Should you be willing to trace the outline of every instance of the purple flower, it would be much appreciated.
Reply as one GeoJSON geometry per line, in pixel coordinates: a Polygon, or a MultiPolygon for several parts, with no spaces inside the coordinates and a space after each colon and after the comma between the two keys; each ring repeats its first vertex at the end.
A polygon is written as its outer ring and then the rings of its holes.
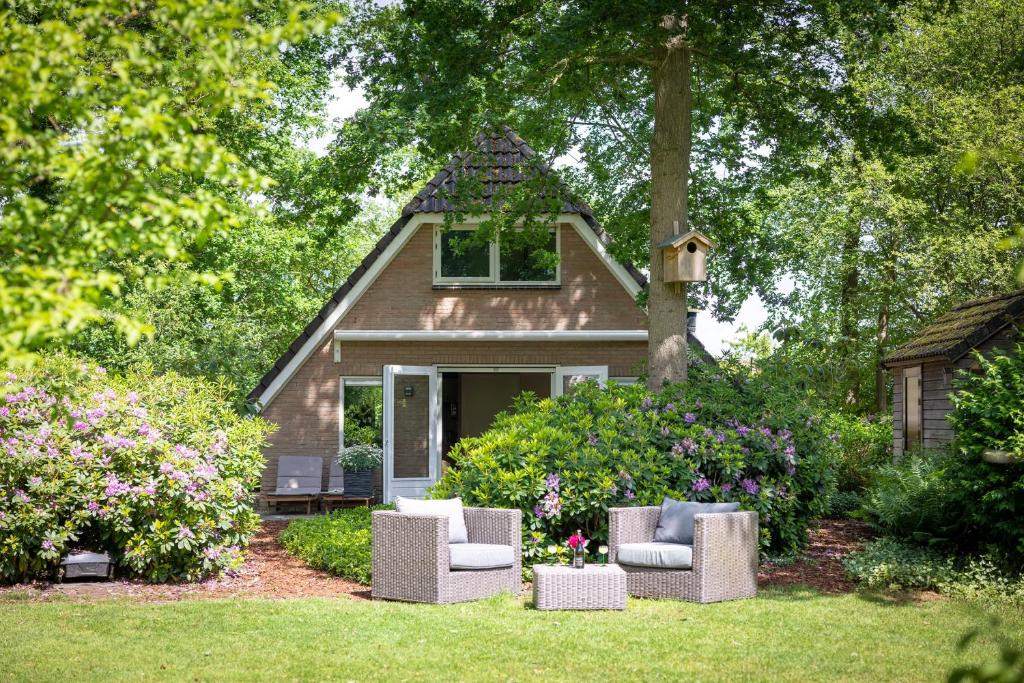
{"type": "Polygon", "coordinates": [[[558,473],[549,473],[546,478],[546,487],[551,490],[558,491],[560,483],[560,478],[558,473]]]}
{"type": "Polygon", "coordinates": [[[703,438],[710,438],[715,435],[713,430],[709,428],[705,428],[702,433],[703,438]]]}
{"type": "Polygon", "coordinates": [[[198,477],[208,480],[215,478],[218,472],[217,468],[210,464],[199,465],[194,471],[194,474],[198,477]]]}
{"type": "Polygon", "coordinates": [[[597,445],[598,441],[598,438],[596,434],[592,433],[588,435],[588,441],[589,445],[593,446],[597,445]]]}
{"type": "Polygon", "coordinates": [[[45,538],[41,544],[42,549],[48,551],[53,550],[55,546],[51,540],[45,538]]]}
{"type": "Polygon", "coordinates": [[[741,425],[736,428],[737,434],[741,436],[745,436],[749,434],[751,430],[746,426],[741,425]]]}
{"type": "Polygon", "coordinates": [[[700,409],[702,409],[703,405],[702,401],[698,399],[695,402],[695,408],[699,410],[700,409]]]}
{"type": "Polygon", "coordinates": [[[87,423],[80,421],[76,421],[72,426],[73,429],[77,431],[84,431],[89,429],[89,425],[87,423]]]}
{"type": "Polygon", "coordinates": [[[132,404],[138,403],[139,399],[139,394],[134,391],[129,391],[126,395],[126,401],[132,404]]]}
{"type": "Polygon", "coordinates": [[[642,410],[650,410],[653,405],[653,401],[650,397],[646,397],[641,401],[641,406],[642,410]]]}
{"type": "Polygon", "coordinates": [[[717,432],[715,436],[716,440],[721,444],[725,443],[726,439],[726,437],[725,433],[721,432],[717,432]]]}
{"type": "Polygon", "coordinates": [[[185,481],[189,478],[187,473],[180,471],[173,471],[169,476],[170,480],[181,481],[185,481]]]}
{"type": "Polygon", "coordinates": [[[694,423],[697,419],[695,414],[691,412],[684,413],[684,422],[688,424],[694,423]]]}
{"type": "Polygon", "coordinates": [[[663,409],[664,412],[669,412],[673,413],[676,412],[676,408],[675,404],[670,402],[670,403],[666,404],[663,409]]]}
{"type": "Polygon", "coordinates": [[[10,410],[7,406],[3,406],[1,407],[0,408],[0,417],[9,417],[10,415],[10,410]]]}
{"type": "Polygon", "coordinates": [[[198,452],[182,444],[177,444],[174,449],[176,454],[180,457],[186,459],[191,459],[197,456],[198,452]]]}
{"type": "Polygon", "coordinates": [[[759,492],[760,488],[756,481],[749,478],[744,478],[740,483],[743,489],[750,495],[755,495],[759,492]]]}
{"type": "Polygon", "coordinates": [[[29,503],[30,499],[28,495],[21,489],[17,489],[14,494],[14,498],[24,503],[29,503]]]}
{"type": "Polygon", "coordinates": [[[174,471],[174,467],[171,463],[165,462],[160,465],[159,471],[164,474],[168,474],[174,471]]]}
{"type": "Polygon", "coordinates": [[[660,432],[663,437],[665,437],[669,436],[671,432],[669,428],[666,424],[666,426],[662,426],[660,432]]]}
{"type": "Polygon", "coordinates": [[[95,512],[99,510],[100,506],[96,501],[90,501],[86,506],[87,510],[91,512],[95,512]]]}
{"type": "Polygon", "coordinates": [[[120,482],[114,474],[109,474],[107,480],[107,486],[105,491],[106,497],[115,497],[131,490],[131,486],[125,483],[120,482]]]}
{"type": "Polygon", "coordinates": [[[543,509],[540,504],[536,504],[533,509],[534,515],[538,518],[544,518],[544,513],[543,509]]]}
{"type": "Polygon", "coordinates": [[[733,487],[734,486],[730,483],[727,482],[722,484],[721,483],[720,490],[722,493],[727,493],[731,491],[733,487]]]}
{"type": "Polygon", "coordinates": [[[195,538],[194,534],[190,528],[183,525],[179,527],[178,534],[178,539],[195,538]]]}
{"type": "Polygon", "coordinates": [[[620,478],[627,481],[631,481],[632,479],[631,475],[626,471],[624,470],[620,470],[619,474],[619,478],[620,478]]]}
{"type": "Polygon", "coordinates": [[[208,559],[215,560],[219,558],[221,554],[221,550],[214,548],[204,548],[204,554],[208,559]]]}
{"type": "Polygon", "coordinates": [[[710,489],[711,485],[708,479],[704,477],[699,477],[692,485],[692,490],[695,492],[701,492],[710,489]]]}
{"type": "Polygon", "coordinates": [[[32,476],[29,480],[29,484],[34,487],[42,484],[42,478],[38,476],[32,476]]]}
{"type": "Polygon", "coordinates": [[[632,500],[636,498],[635,494],[631,489],[627,489],[624,494],[624,495],[627,500],[632,500]]]}
{"type": "Polygon", "coordinates": [[[156,491],[156,487],[152,484],[150,484],[142,488],[142,492],[148,495],[155,495],[156,491]]]}

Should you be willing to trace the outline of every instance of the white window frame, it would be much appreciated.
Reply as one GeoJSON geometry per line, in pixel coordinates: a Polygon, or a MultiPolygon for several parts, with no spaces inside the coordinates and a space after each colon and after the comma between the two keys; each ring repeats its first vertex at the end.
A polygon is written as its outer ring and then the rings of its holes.
{"type": "Polygon", "coordinates": [[[339,443],[339,451],[345,447],[345,442],[344,438],[345,430],[345,386],[378,386],[383,387],[383,381],[381,377],[363,376],[339,376],[339,429],[338,433],[339,443]]]}
{"type": "Polygon", "coordinates": [[[555,233],[555,251],[558,256],[554,279],[541,281],[500,280],[500,238],[493,240],[489,243],[489,266],[490,274],[486,277],[442,277],[441,272],[441,236],[447,230],[455,230],[469,232],[477,230],[477,226],[469,225],[457,225],[446,228],[440,225],[435,225],[433,236],[433,284],[438,285],[469,286],[507,286],[511,287],[520,286],[524,287],[537,286],[553,286],[561,284],[561,228],[558,224],[548,227],[555,233]]]}

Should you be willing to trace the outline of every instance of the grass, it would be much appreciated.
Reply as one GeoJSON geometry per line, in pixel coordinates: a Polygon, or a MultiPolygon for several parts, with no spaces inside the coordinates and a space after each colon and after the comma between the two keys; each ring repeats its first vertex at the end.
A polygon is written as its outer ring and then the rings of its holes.
{"type": "MultiPolygon", "coordinates": [[[[539,612],[508,596],[454,606],[411,605],[338,599],[189,601],[161,604],[140,604],[121,601],[89,603],[27,603],[22,600],[0,601],[0,680],[233,680],[256,681],[305,680],[450,680],[509,681],[543,679],[606,680],[872,680],[939,681],[956,665],[993,660],[997,652],[991,639],[981,638],[962,653],[957,650],[958,639],[986,616],[962,603],[943,600],[899,603],[863,595],[826,596],[798,589],[768,591],[755,600],[704,606],[675,602],[631,600],[626,613],[539,612]]],[[[1024,644],[1024,613],[1006,612],[1003,629],[1019,646],[1024,644]]]]}

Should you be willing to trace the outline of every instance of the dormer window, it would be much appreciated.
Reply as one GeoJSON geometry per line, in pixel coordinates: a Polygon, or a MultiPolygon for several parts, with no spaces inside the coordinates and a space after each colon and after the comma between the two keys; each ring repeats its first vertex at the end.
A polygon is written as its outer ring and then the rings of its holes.
{"type": "MultiPolygon", "coordinates": [[[[471,239],[474,226],[458,226],[447,228],[437,226],[434,230],[434,284],[444,286],[526,286],[557,286],[560,281],[560,266],[535,257],[536,245],[502,244],[498,241],[481,244],[471,239]]],[[[544,249],[559,256],[560,241],[557,228],[552,227],[549,232],[549,240],[544,249]]]]}

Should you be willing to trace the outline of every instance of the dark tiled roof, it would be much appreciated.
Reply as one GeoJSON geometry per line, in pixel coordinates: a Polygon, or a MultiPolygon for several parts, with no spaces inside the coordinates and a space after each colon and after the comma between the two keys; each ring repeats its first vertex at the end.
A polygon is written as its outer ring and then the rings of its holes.
{"type": "Polygon", "coordinates": [[[1014,321],[1024,313],[1024,288],[1007,294],[983,298],[960,304],[922,329],[918,335],[903,345],[889,353],[883,360],[884,364],[889,365],[925,358],[945,358],[951,362],[955,361],[1014,321]]]}
{"type": "MultiPolygon", "coordinates": [[[[523,168],[530,166],[545,177],[550,173],[550,168],[536,157],[535,152],[512,129],[506,128],[504,132],[478,135],[474,152],[460,152],[404,207],[401,216],[382,237],[372,250],[298,336],[249,394],[251,400],[257,399],[268,387],[341,302],[416,213],[440,213],[454,211],[446,198],[452,196],[458,177],[464,173],[483,174],[474,177],[488,179],[483,183],[482,194],[485,201],[492,197],[497,187],[509,189],[524,180],[523,168]],[[522,164],[530,159],[532,164],[522,164]]],[[[575,200],[565,183],[558,182],[558,190],[563,196],[562,212],[579,214],[605,247],[611,242],[611,238],[595,220],[591,210],[585,203],[575,200]]],[[[639,286],[647,286],[646,277],[630,263],[622,264],[639,286]]],[[[703,347],[698,340],[696,344],[703,352],[703,347]]],[[[690,334],[691,343],[697,340],[690,334]]]]}

